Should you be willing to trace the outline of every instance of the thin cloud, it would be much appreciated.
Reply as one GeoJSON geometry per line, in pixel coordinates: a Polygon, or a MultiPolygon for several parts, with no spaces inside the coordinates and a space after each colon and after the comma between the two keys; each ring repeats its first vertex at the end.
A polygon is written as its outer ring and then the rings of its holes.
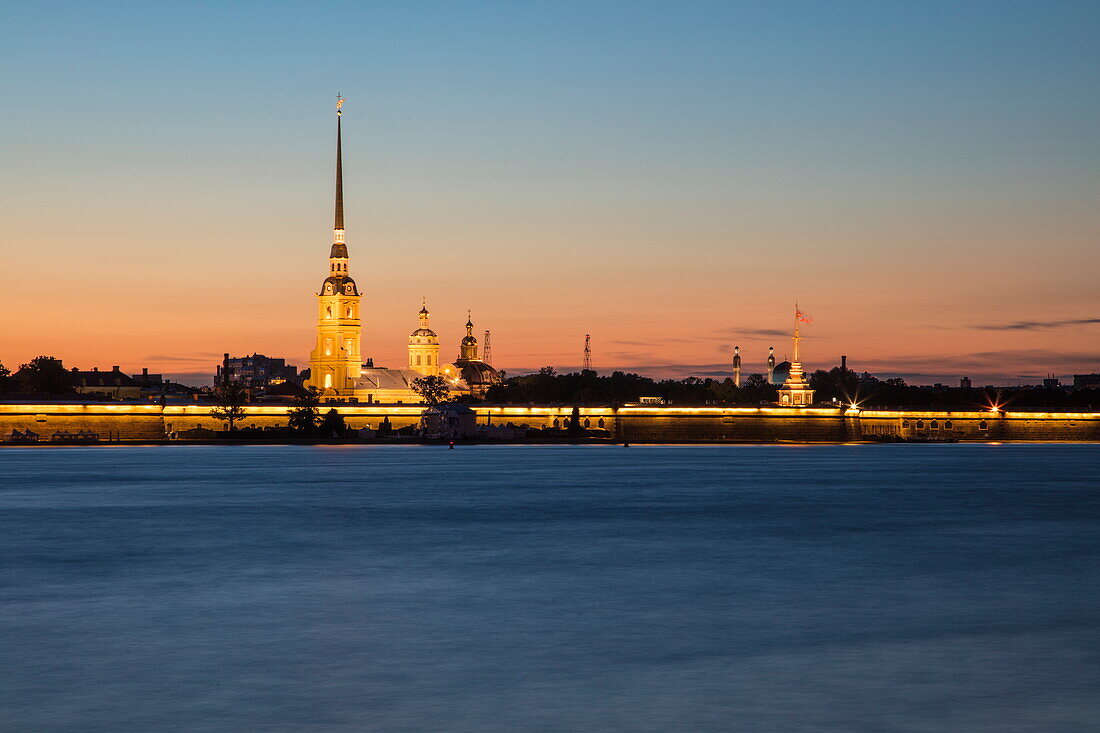
{"type": "Polygon", "coordinates": [[[1050,329],[1072,326],[1100,324],[1100,318],[1086,318],[1084,319],[1069,319],[1046,321],[1020,321],[1004,324],[986,324],[973,326],[973,328],[983,330],[999,330],[1022,331],[1050,329]]]}
{"type": "Polygon", "coordinates": [[[730,327],[719,330],[719,333],[727,335],[753,336],[768,337],[777,337],[781,338],[790,336],[790,331],[786,331],[778,329],[745,328],[730,327]]]}
{"type": "Polygon", "coordinates": [[[150,361],[173,362],[198,362],[207,363],[213,360],[220,361],[222,354],[208,353],[210,354],[202,354],[195,356],[161,355],[148,355],[143,357],[144,360],[150,361]]]}
{"type": "MultiPolygon", "coordinates": [[[[668,338],[661,338],[645,341],[612,339],[605,343],[632,346],[653,346],[674,343],[696,343],[704,339],[704,337],[686,338],[670,337],[668,338]]],[[[597,345],[600,342],[596,341],[597,345]]]]}

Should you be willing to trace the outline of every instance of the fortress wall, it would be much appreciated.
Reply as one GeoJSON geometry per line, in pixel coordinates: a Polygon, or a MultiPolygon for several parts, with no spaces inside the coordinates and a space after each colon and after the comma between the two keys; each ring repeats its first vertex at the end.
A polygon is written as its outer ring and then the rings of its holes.
{"type": "Polygon", "coordinates": [[[87,405],[62,403],[39,405],[0,405],[0,440],[7,441],[14,430],[30,430],[39,435],[39,441],[48,441],[55,432],[91,431],[98,434],[101,440],[159,440],[165,437],[160,406],[153,405],[87,405]]]}
{"type": "MultiPolygon", "coordinates": [[[[345,425],[353,429],[369,427],[376,429],[387,416],[394,429],[418,423],[423,408],[418,406],[346,405],[322,406],[318,409],[322,416],[331,409],[335,408],[344,417],[345,425]]],[[[185,430],[200,427],[211,430],[226,430],[227,424],[210,416],[210,406],[168,406],[163,408],[166,429],[173,431],[185,430]]],[[[250,405],[245,408],[246,416],[236,424],[238,428],[252,427],[261,428],[275,427],[282,428],[287,426],[290,407],[283,405],[250,405]]]]}
{"type": "MultiPolygon", "coordinates": [[[[1061,413],[1039,412],[845,410],[836,408],[723,407],[654,407],[580,408],[581,424],[593,429],[604,428],[615,440],[637,442],[760,442],[791,441],[826,442],[881,439],[885,437],[973,440],[1059,440],[1100,442],[1100,413],[1061,413]]],[[[45,442],[56,432],[85,430],[98,433],[101,440],[161,440],[168,432],[200,427],[220,431],[225,424],[210,417],[210,406],[72,402],[35,404],[0,403],[0,440],[7,440],[13,430],[32,430],[45,442]]],[[[533,428],[564,427],[572,415],[572,407],[476,406],[479,424],[527,426],[533,428]]],[[[422,407],[410,405],[353,404],[336,406],[349,428],[376,427],[388,416],[391,426],[398,428],[419,423],[422,407]]],[[[287,405],[247,405],[245,418],[237,424],[241,427],[284,427],[287,423],[287,405]]]]}
{"type": "MultiPolygon", "coordinates": [[[[565,429],[573,413],[573,407],[513,407],[494,407],[473,406],[477,413],[477,421],[479,425],[504,425],[511,424],[517,427],[526,427],[536,429],[556,428],[565,429]]],[[[593,429],[606,429],[613,435],[617,418],[615,409],[602,407],[592,408],[585,407],[578,409],[582,427],[593,429]]]]}
{"type": "Polygon", "coordinates": [[[773,416],[749,414],[674,414],[663,415],[653,414],[619,416],[615,435],[618,440],[634,442],[834,442],[847,440],[845,421],[839,414],[825,415],[787,415],[773,416]]]}
{"type": "Polygon", "coordinates": [[[1100,441],[1100,415],[1085,413],[1081,414],[1061,415],[1054,413],[1044,413],[1043,417],[1030,413],[1008,413],[1002,421],[1000,438],[1006,440],[1059,440],[1100,441]]]}
{"type": "Polygon", "coordinates": [[[861,436],[868,439],[886,435],[908,438],[949,438],[963,440],[1074,440],[1080,441],[1100,440],[1100,413],[1050,413],[973,411],[963,412],[910,410],[906,411],[863,411],[858,418],[861,436]]]}

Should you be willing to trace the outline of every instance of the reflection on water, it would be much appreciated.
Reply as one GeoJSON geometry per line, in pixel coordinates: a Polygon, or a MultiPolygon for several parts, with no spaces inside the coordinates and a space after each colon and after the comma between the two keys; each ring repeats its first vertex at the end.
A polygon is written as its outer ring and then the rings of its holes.
{"type": "Polygon", "coordinates": [[[24,731],[1095,731],[1100,723],[1100,445],[886,445],[882,446],[646,446],[358,447],[354,448],[237,446],[2,450],[0,463],[0,730],[24,731]]]}

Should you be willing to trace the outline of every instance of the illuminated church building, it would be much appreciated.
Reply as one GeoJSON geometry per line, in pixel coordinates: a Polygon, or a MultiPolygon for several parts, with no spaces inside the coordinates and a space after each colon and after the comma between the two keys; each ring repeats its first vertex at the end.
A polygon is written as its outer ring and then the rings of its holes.
{"type": "Polygon", "coordinates": [[[417,403],[422,399],[411,389],[414,379],[427,376],[444,377],[452,396],[469,395],[481,396],[499,378],[498,371],[478,357],[478,344],[474,336],[472,319],[468,317],[465,336],[460,343],[458,358],[453,363],[441,364],[439,339],[429,324],[429,311],[424,303],[419,314],[419,326],[410,335],[408,341],[408,367],[403,369],[376,368],[370,358],[364,363],[361,348],[361,295],[350,273],[344,226],[342,184],[342,98],[337,105],[337,139],[334,239],[329,253],[329,273],[318,294],[318,323],[316,344],[310,355],[310,376],[305,385],[320,389],[322,401],[417,403]]]}

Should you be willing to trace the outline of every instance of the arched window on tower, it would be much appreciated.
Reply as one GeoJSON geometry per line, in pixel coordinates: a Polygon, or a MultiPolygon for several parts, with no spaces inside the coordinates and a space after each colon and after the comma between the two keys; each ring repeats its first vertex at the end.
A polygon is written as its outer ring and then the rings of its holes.
{"type": "Polygon", "coordinates": [[[324,380],[324,384],[325,388],[332,388],[332,374],[326,374],[324,380]]]}
{"type": "Polygon", "coordinates": [[[331,320],[332,316],[332,307],[327,305],[326,310],[326,318],[331,320]]]}
{"type": "Polygon", "coordinates": [[[421,355],[418,354],[416,357],[416,363],[417,367],[422,365],[421,360],[421,355]]]}

